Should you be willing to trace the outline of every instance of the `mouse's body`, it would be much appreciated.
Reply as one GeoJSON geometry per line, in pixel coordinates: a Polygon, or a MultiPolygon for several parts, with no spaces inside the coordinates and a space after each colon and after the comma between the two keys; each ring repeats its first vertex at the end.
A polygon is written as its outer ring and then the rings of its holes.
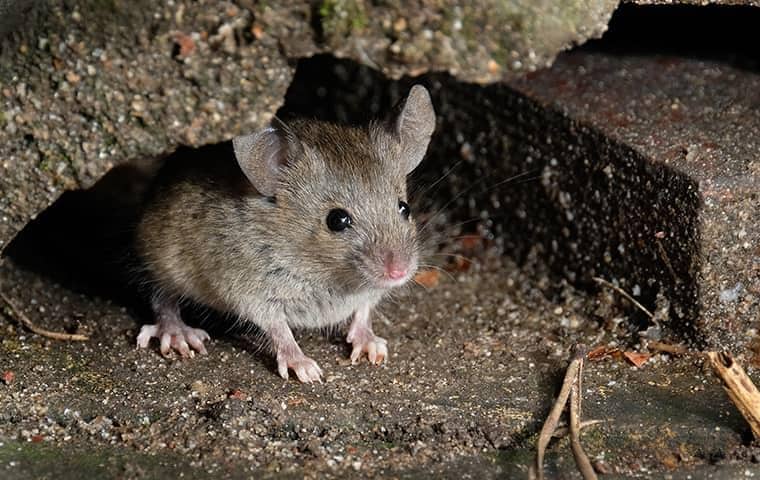
{"type": "Polygon", "coordinates": [[[227,143],[198,149],[180,149],[165,163],[136,232],[136,248],[153,294],[152,301],[157,323],[144,326],[136,342],[144,348],[152,337],[159,337],[164,355],[173,348],[185,357],[204,350],[205,331],[185,326],[180,317],[178,303],[185,297],[258,326],[268,337],[277,360],[279,373],[286,378],[290,367],[302,382],[320,381],[321,369],[301,352],[290,328],[321,328],[354,317],[346,340],[354,345],[351,357],[354,362],[366,351],[371,362],[380,363],[388,354],[385,340],[373,334],[369,312],[389,290],[407,283],[416,271],[419,253],[416,228],[406,203],[406,178],[423,157],[436,122],[429,96],[424,87],[416,86],[391,120],[358,129],[302,119],[284,127],[281,123],[227,143]]]}

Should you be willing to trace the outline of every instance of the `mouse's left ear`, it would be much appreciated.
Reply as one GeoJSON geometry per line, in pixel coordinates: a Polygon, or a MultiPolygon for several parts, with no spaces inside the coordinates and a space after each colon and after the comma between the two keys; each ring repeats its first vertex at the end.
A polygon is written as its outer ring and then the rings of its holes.
{"type": "Polygon", "coordinates": [[[412,172],[422,160],[424,156],[436,125],[436,118],[435,113],[429,92],[424,86],[418,84],[412,87],[408,96],[397,108],[398,113],[393,122],[392,128],[400,141],[402,150],[402,161],[406,162],[405,169],[407,174],[412,172]]]}
{"type": "Polygon", "coordinates": [[[303,148],[299,140],[295,135],[282,121],[275,117],[268,127],[250,134],[236,137],[232,140],[235,156],[239,165],[246,176],[256,189],[264,196],[274,196],[278,186],[283,167],[298,158],[303,152],[303,148]]]}

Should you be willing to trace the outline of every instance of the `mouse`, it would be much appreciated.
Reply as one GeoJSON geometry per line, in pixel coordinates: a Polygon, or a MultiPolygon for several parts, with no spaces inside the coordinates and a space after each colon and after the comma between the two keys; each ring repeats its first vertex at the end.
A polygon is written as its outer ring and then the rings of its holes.
{"type": "Polygon", "coordinates": [[[142,281],[148,290],[155,323],[143,325],[136,339],[138,348],[147,348],[152,338],[158,339],[160,353],[166,356],[174,351],[184,358],[206,353],[205,343],[210,337],[205,330],[188,326],[183,320],[180,306],[188,300],[224,314],[240,324],[258,327],[274,357],[278,374],[287,380],[291,370],[302,383],[322,382],[323,370],[298,344],[292,331],[300,329],[321,329],[351,321],[346,336],[353,365],[365,356],[371,364],[381,365],[389,357],[387,340],[375,334],[372,325],[373,310],[390,292],[412,281],[419,264],[421,251],[417,225],[407,199],[407,177],[423,160],[437,121],[429,90],[417,83],[387,116],[360,126],[345,125],[301,118],[284,123],[275,116],[265,128],[216,145],[197,148],[182,147],[169,157],[159,171],[136,226],[134,243],[142,281]]]}

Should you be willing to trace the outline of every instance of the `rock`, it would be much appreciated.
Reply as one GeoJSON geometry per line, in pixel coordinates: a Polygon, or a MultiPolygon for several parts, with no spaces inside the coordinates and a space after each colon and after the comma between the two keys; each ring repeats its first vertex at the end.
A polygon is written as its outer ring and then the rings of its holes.
{"type": "Polygon", "coordinates": [[[626,58],[600,54],[581,53],[565,55],[550,69],[509,85],[528,99],[514,101],[504,107],[527,111],[537,107],[554,113],[522,122],[533,126],[515,128],[526,147],[517,147],[539,163],[546,205],[555,212],[555,233],[544,237],[546,258],[566,275],[579,281],[592,275],[604,276],[628,291],[638,290],[651,307],[659,291],[672,302],[669,328],[702,346],[740,351],[748,339],[747,331],[760,315],[760,160],[757,153],[760,149],[760,117],[757,110],[760,75],[719,63],[663,56],[626,58]]]}
{"type": "Polygon", "coordinates": [[[391,77],[431,70],[448,70],[464,80],[491,81],[547,65],[560,50],[602,33],[618,0],[573,0],[560,6],[554,2],[480,0],[475,2],[425,0],[410,7],[407,2],[394,1],[377,4],[354,0],[275,2],[240,2],[240,7],[218,0],[201,4],[187,0],[171,3],[83,0],[45,3],[45,8],[32,8],[39,2],[0,2],[0,13],[14,13],[0,24],[0,40],[12,27],[18,31],[4,39],[0,84],[8,85],[0,118],[0,190],[8,193],[0,199],[0,251],[20,228],[67,189],[89,186],[113,166],[133,158],[154,156],[172,150],[180,143],[201,144],[219,141],[263,125],[279,105],[292,75],[292,60],[321,52],[332,52],[378,68],[391,77]],[[26,24],[14,21],[31,9],[45,14],[30,16],[26,24]],[[83,143],[93,147],[89,152],[80,148],[83,143]]]}

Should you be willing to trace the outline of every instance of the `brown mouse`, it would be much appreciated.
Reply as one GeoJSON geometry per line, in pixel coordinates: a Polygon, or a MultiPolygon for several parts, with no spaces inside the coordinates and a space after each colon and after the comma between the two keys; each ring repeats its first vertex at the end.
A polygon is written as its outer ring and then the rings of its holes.
{"type": "Polygon", "coordinates": [[[322,369],[299,349],[291,328],[323,328],[352,318],[346,341],[352,344],[351,361],[356,363],[365,351],[371,363],[380,364],[388,355],[387,342],[373,333],[370,312],[390,290],[408,282],[417,270],[420,247],[415,223],[407,203],[407,177],[423,158],[435,127],[435,114],[428,91],[416,84],[389,119],[358,128],[300,119],[286,125],[275,119],[269,127],[213,147],[178,150],[163,166],[136,231],[136,249],[151,292],[156,324],[143,326],[137,338],[137,346],[145,348],[153,337],[160,339],[160,351],[166,355],[172,348],[184,356],[205,352],[204,341],[210,338],[205,331],[186,326],[180,317],[180,301],[189,299],[259,327],[268,338],[281,376],[286,379],[290,368],[302,382],[321,381],[322,369]]]}

